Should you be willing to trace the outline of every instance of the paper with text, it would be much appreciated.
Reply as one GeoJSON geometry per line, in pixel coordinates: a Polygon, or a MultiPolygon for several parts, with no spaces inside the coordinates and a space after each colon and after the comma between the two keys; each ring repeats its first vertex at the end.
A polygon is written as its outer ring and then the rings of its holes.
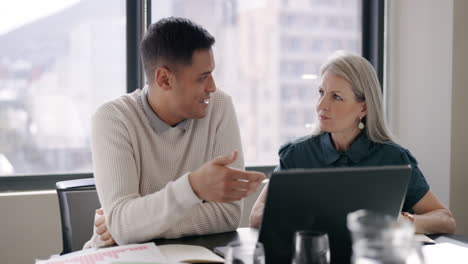
{"type": "Polygon", "coordinates": [[[79,251],[74,253],[52,258],[48,260],[37,260],[35,264],[79,264],[83,263],[90,264],[102,264],[117,261],[130,261],[135,262],[139,261],[144,262],[168,262],[167,258],[159,250],[154,243],[147,243],[143,244],[136,244],[107,248],[96,250],[89,250],[79,251]]]}

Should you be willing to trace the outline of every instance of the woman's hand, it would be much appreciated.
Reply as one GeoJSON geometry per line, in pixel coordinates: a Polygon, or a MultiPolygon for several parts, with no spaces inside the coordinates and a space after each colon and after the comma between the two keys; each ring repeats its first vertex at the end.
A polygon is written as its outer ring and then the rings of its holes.
{"type": "Polygon", "coordinates": [[[255,203],[252,209],[249,219],[249,225],[250,227],[259,228],[262,221],[264,209],[265,204],[266,200],[268,185],[265,185],[265,186],[255,203]]]}

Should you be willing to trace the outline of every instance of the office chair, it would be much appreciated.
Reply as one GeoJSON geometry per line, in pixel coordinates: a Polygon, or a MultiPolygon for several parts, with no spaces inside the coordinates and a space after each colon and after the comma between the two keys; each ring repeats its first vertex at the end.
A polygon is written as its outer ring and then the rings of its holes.
{"type": "Polygon", "coordinates": [[[60,210],[62,231],[63,249],[61,255],[82,249],[85,242],[90,239],[93,231],[95,210],[101,207],[96,190],[94,178],[84,179],[72,180],[57,182],[56,187],[60,210]]]}

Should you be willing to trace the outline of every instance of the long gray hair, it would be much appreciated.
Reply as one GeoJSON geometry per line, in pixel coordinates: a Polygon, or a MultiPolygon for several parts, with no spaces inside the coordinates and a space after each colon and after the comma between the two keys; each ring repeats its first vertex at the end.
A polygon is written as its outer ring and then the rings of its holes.
{"type": "MultiPolygon", "coordinates": [[[[358,55],[342,51],[337,51],[327,59],[320,69],[320,76],[323,77],[326,72],[331,72],[340,76],[349,82],[358,102],[365,102],[367,110],[367,114],[363,120],[365,124],[365,130],[369,139],[374,142],[384,143],[393,142],[392,137],[387,127],[384,117],[382,99],[382,90],[376,73],[372,65],[364,58],[358,55]]],[[[325,132],[318,129],[312,134],[317,135],[325,132]]]]}

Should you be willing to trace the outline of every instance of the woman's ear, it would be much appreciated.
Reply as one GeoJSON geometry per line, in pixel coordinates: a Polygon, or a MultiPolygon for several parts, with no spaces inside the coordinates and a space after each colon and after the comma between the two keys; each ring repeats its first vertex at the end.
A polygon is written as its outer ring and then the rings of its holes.
{"type": "Polygon", "coordinates": [[[365,117],[367,114],[367,109],[366,104],[364,101],[362,104],[361,110],[361,114],[362,114],[361,118],[365,117]]]}
{"type": "Polygon", "coordinates": [[[173,73],[168,68],[164,66],[159,66],[161,67],[157,67],[154,73],[155,81],[159,87],[160,87],[164,90],[169,90],[172,88],[173,78],[173,73]]]}

